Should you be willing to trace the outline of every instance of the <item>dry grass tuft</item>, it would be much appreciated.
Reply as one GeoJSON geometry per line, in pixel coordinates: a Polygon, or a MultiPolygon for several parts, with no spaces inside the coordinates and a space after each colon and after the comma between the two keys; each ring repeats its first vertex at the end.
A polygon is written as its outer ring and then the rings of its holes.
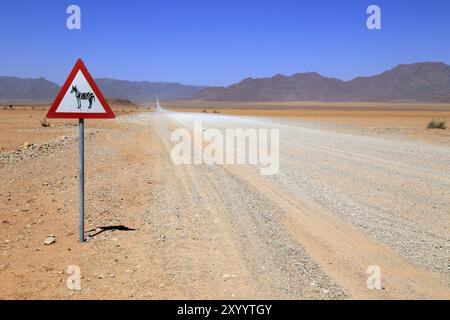
{"type": "Polygon", "coordinates": [[[438,129],[445,130],[446,128],[446,120],[436,120],[434,119],[428,123],[427,128],[428,129],[438,129]]]}
{"type": "Polygon", "coordinates": [[[42,127],[51,127],[51,125],[50,121],[47,120],[47,118],[44,118],[39,120],[42,127]]]}

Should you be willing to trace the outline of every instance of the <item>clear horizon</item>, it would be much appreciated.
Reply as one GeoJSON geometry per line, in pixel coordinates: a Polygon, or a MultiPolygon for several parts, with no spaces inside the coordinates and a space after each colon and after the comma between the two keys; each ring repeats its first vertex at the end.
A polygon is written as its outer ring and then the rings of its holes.
{"type": "MultiPolygon", "coordinates": [[[[108,79],[121,81],[138,82],[161,83],[169,83],[173,84],[177,83],[183,85],[200,86],[207,86],[214,87],[207,84],[197,84],[185,83],[160,81],[138,80],[134,80],[115,78],[95,77],[95,79],[108,79]]],[[[43,76],[37,77],[25,77],[23,78],[12,75],[0,75],[0,77],[14,77],[22,79],[34,79],[43,78],[49,81],[52,81],[43,76]]],[[[444,63],[441,61],[421,61],[417,62],[410,63],[412,64],[421,63],[444,63]]],[[[377,74],[369,75],[365,75],[361,77],[368,77],[375,76],[386,71],[388,71],[402,64],[393,67],[385,70],[377,74]]],[[[338,80],[346,81],[347,82],[355,79],[362,76],[355,76],[354,78],[346,80],[333,77],[328,78],[334,78],[338,80]]],[[[299,73],[298,72],[290,74],[281,74],[281,75],[289,77],[299,73]]],[[[270,78],[279,74],[275,74],[271,76],[258,78],[259,79],[266,78],[270,78]]],[[[60,86],[62,86],[65,80],[61,83],[53,82],[60,86]]],[[[218,85],[218,87],[225,87],[229,85],[218,85]]],[[[236,82],[236,83],[246,79],[244,78],[236,82]]],[[[301,74],[307,73],[309,72],[299,72],[301,74]]],[[[252,78],[257,79],[254,77],[249,76],[248,78],[252,78]]],[[[327,77],[325,76],[319,73],[319,75],[327,77]]],[[[314,71],[308,71],[311,72],[316,72],[314,71]]]]}
{"type": "Polygon", "coordinates": [[[43,77],[61,86],[78,57],[82,58],[95,78],[111,78],[130,81],[175,82],[192,85],[226,86],[250,77],[254,78],[269,77],[278,74],[291,75],[297,73],[312,72],[347,81],[359,76],[371,76],[393,68],[398,65],[429,61],[450,64],[450,45],[448,39],[450,32],[450,2],[444,0],[426,1],[377,1],[351,0],[340,4],[333,1],[321,0],[313,3],[302,1],[213,1],[195,1],[187,3],[180,1],[117,1],[113,2],[80,0],[75,2],[63,1],[56,3],[49,1],[3,1],[0,16],[0,34],[4,44],[0,61],[0,75],[27,78],[43,77]],[[366,26],[367,8],[371,4],[379,4],[382,14],[382,30],[368,30],[366,26]],[[72,3],[81,7],[81,30],[67,30],[67,8],[72,3]]]}

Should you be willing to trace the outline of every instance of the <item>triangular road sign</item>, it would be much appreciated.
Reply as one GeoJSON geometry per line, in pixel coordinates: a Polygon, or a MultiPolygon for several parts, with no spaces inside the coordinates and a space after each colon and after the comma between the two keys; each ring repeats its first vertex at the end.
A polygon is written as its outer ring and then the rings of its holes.
{"type": "Polygon", "coordinates": [[[64,84],[47,114],[47,118],[94,118],[98,119],[107,118],[115,118],[115,115],[98,88],[81,59],[78,59],[68,78],[64,84]]]}

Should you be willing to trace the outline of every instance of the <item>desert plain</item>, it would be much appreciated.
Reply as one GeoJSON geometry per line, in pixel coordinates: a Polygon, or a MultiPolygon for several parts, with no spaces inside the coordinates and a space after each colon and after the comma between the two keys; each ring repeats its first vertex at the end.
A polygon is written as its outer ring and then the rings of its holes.
{"type": "Polygon", "coordinates": [[[450,119],[450,104],[278,102],[254,103],[188,101],[161,102],[164,112],[149,109],[114,106],[117,119],[86,121],[86,243],[78,244],[78,164],[77,121],[52,119],[49,127],[40,126],[48,105],[0,107],[0,299],[450,299],[450,130],[426,129],[432,119],[450,119]],[[190,129],[196,119],[213,128],[276,128],[280,130],[280,170],[276,176],[264,176],[252,165],[174,165],[171,160],[171,133],[181,126],[190,129]],[[67,288],[68,266],[79,266],[81,274],[81,291],[67,288]],[[382,288],[374,290],[367,287],[368,271],[374,265],[380,267],[382,288]],[[50,235],[55,241],[49,245],[43,243],[50,235]]]}

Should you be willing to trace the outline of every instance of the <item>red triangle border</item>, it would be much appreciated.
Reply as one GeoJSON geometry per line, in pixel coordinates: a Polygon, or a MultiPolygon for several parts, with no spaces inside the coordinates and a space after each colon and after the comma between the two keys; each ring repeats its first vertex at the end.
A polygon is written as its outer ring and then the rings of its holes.
{"type": "Polygon", "coordinates": [[[55,100],[49,110],[46,116],[48,118],[74,118],[79,119],[83,118],[104,119],[111,119],[116,117],[114,113],[94,81],[86,67],[81,59],[78,59],[76,63],[64,84],[60,90],[55,100]],[[94,92],[95,96],[96,96],[106,112],[104,113],[81,113],[56,112],[57,109],[68,90],[74,79],[80,69],[94,92]]]}

